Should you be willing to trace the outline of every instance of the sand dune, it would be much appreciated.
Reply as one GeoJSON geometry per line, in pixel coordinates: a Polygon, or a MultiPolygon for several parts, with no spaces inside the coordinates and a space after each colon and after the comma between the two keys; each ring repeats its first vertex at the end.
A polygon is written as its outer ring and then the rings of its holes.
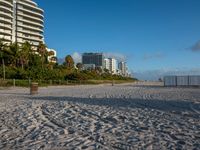
{"type": "Polygon", "coordinates": [[[0,90],[0,149],[110,149],[193,149],[200,149],[200,89],[196,88],[166,88],[152,84],[127,84],[111,86],[112,85],[91,85],[77,86],[40,88],[38,95],[33,96],[29,95],[29,89],[23,88],[12,88],[4,90],[0,90]]]}

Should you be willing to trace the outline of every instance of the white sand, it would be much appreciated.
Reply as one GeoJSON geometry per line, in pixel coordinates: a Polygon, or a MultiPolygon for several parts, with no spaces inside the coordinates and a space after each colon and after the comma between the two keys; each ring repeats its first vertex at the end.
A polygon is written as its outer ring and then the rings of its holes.
{"type": "Polygon", "coordinates": [[[200,149],[200,89],[196,88],[167,88],[161,87],[152,83],[137,83],[139,84],[107,85],[64,86],[43,88],[39,88],[39,94],[34,96],[29,95],[29,89],[25,88],[13,88],[0,90],[0,149],[98,149],[182,149],[200,149]]]}

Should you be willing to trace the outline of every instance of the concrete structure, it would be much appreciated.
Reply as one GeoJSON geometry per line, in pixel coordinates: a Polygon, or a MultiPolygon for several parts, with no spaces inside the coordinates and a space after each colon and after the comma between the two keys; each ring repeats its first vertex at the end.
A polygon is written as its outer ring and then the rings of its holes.
{"type": "Polygon", "coordinates": [[[105,58],[104,61],[104,69],[106,69],[110,71],[110,62],[108,58],[105,58]]]}
{"type": "Polygon", "coordinates": [[[43,10],[38,7],[36,3],[31,0],[0,0],[0,38],[4,40],[7,43],[16,42],[20,44],[24,43],[26,41],[30,42],[34,47],[38,46],[40,42],[44,42],[43,33],[43,22],[44,24],[43,17],[43,10]]]}
{"type": "Polygon", "coordinates": [[[51,55],[48,56],[48,61],[53,63],[57,63],[57,54],[56,50],[52,49],[48,49],[47,47],[47,50],[51,55]]]}
{"type": "Polygon", "coordinates": [[[112,74],[116,74],[117,72],[117,60],[113,58],[109,58],[109,69],[112,74]]]}
{"type": "Polygon", "coordinates": [[[83,65],[93,64],[96,66],[94,67],[99,67],[103,69],[104,67],[104,57],[103,53],[84,53],[82,56],[82,61],[83,65]]]}
{"type": "Polygon", "coordinates": [[[165,76],[164,79],[164,86],[171,86],[173,87],[178,86],[182,86],[186,87],[191,86],[196,86],[200,87],[200,76],[165,76]]]}
{"type": "Polygon", "coordinates": [[[120,62],[119,61],[118,67],[122,76],[127,76],[128,72],[127,66],[126,62],[122,62],[124,61],[120,62]]]}
{"type": "Polygon", "coordinates": [[[83,64],[83,70],[94,70],[96,68],[95,64],[83,64]]]}

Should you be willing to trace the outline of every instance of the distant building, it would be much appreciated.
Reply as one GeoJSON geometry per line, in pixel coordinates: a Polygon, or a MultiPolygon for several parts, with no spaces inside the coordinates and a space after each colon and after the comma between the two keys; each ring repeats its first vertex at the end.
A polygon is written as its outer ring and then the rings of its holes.
{"type": "Polygon", "coordinates": [[[118,67],[122,76],[127,76],[128,72],[127,66],[126,62],[122,61],[123,62],[119,62],[118,67]]]}
{"type": "Polygon", "coordinates": [[[109,58],[109,69],[112,74],[116,74],[117,72],[117,60],[113,58],[109,58]]]}
{"type": "Polygon", "coordinates": [[[95,64],[83,64],[83,70],[94,70],[96,68],[95,64]]]}
{"type": "Polygon", "coordinates": [[[56,50],[47,48],[47,50],[50,54],[48,57],[48,61],[53,63],[57,63],[57,54],[56,50]]]}
{"type": "Polygon", "coordinates": [[[84,53],[82,56],[82,61],[83,65],[93,64],[96,66],[94,67],[99,67],[103,69],[104,67],[104,57],[103,53],[84,53]]]}
{"type": "Polygon", "coordinates": [[[104,69],[106,69],[110,71],[110,62],[108,58],[105,58],[104,61],[104,69]]]}
{"type": "Polygon", "coordinates": [[[110,73],[115,74],[117,73],[117,60],[113,58],[105,58],[104,61],[104,69],[110,70],[109,71],[110,73]]]}

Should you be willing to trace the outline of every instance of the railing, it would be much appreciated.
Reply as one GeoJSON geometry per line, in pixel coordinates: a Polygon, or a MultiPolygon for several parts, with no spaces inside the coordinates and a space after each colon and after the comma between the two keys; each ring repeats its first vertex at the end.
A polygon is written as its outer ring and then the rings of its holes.
{"type": "Polygon", "coordinates": [[[103,84],[101,83],[107,84],[111,84],[113,85],[115,83],[119,83],[121,82],[116,82],[112,80],[33,80],[29,79],[25,80],[13,79],[5,79],[7,80],[0,79],[0,87],[9,87],[13,86],[13,87],[17,86],[22,87],[29,87],[31,83],[32,82],[36,82],[40,85],[38,86],[57,86],[61,85],[59,86],[66,85],[64,86],[70,85],[68,86],[73,85],[84,85],[89,84],[87,85],[98,84],[103,84]]]}
{"type": "Polygon", "coordinates": [[[2,21],[5,21],[9,23],[10,25],[12,21],[11,19],[3,18],[5,17],[0,17],[1,22],[2,21]]]}

